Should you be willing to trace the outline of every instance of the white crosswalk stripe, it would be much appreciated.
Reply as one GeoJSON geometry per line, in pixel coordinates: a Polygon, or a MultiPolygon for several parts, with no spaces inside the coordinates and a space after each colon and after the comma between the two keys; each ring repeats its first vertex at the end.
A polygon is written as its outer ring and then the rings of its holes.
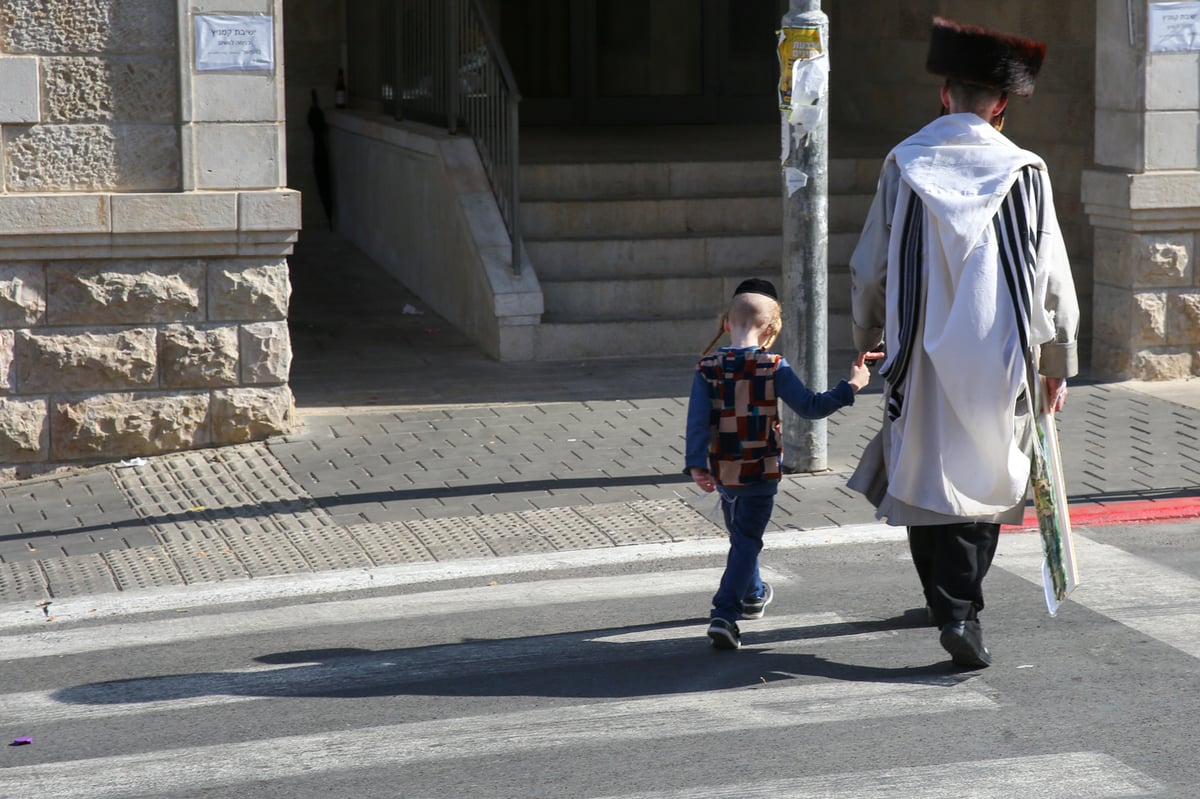
{"type": "MultiPolygon", "coordinates": [[[[161,749],[23,765],[0,763],[0,796],[52,796],[58,799],[162,796],[352,771],[416,768],[459,759],[494,760],[564,750],[760,731],[819,729],[821,725],[860,724],[877,735],[887,720],[970,718],[985,726],[1003,710],[1007,700],[984,681],[952,673],[891,675],[881,672],[830,680],[815,672],[788,673],[754,684],[667,693],[566,699],[547,707],[525,707],[392,724],[387,716],[353,726],[224,743],[197,738],[166,739],[161,749]]],[[[648,657],[686,661],[704,642],[701,620],[624,628],[460,641],[398,649],[314,653],[312,660],[90,683],[0,693],[0,729],[30,725],[103,725],[224,712],[338,690],[364,696],[405,694],[405,686],[432,680],[476,685],[565,663],[598,663],[615,670],[635,667],[648,657]]],[[[516,609],[695,594],[704,603],[718,580],[719,568],[534,581],[160,618],[152,617],[30,630],[27,624],[0,633],[0,659],[15,668],[54,656],[117,653],[174,644],[326,628],[357,617],[386,621],[421,620],[516,609]]],[[[1158,783],[1106,752],[1068,752],[973,761],[970,771],[935,765],[911,767],[881,760],[878,769],[800,775],[790,779],[730,780],[663,791],[614,793],[605,799],[697,799],[701,797],[862,799],[1037,796],[1046,798],[1149,796],[1162,789],[1158,783]]],[[[1079,536],[1079,555],[1085,579],[1073,600],[1200,658],[1200,637],[1179,625],[1179,611],[1200,615],[1200,581],[1079,536]]],[[[738,657],[784,653],[806,658],[826,647],[876,646],[899,630],[830,612],[773,615],[745,624],[747,653],[718,653],[715,664],[736,662],[738,657]]],[[[995,566],[1040,583],[1040,550],[1036,535],[1004,537],[995,566]]],[[[789,576],[768,572],[767,578],[782,588],[789,576]]]]}
{"type": "Polygon", "coordinates": [[[615,795],[603,799],[796,799],[896,799],[900,797],[919,797],[923,799],[1009,799],[1035,796],[1039,799],[1078,799],[1082,797],[1127,797],[1151,795],[1159,789],[1158,784],[1109,756],[1086,753],[1061,754],[976,761],[957,775],[944,766],[896,769],[726,786],[706,786],[702,789],[615,795]]]}
{"type": "Polygon", "coordinates": [[[399,766],[418,761],[507,755],[520,751],[694,734],[716,728],[730,732],[825,722],[993,709],[992,701],[956,681],[946,680],[926,685],[903,683],[852,683],[768,686],[736,691],[705,692],[510,713],[498,717],[468,717],[231,744],[178,749],[146,755],[111,757],[0,771],[0,796],[20,796],[35,787],[42,795],[68,799],[72,797],[125,797],[180,790],[194,784],[236,785],[244,781],[283,778],[345,767],[348,757],[358,767],[399,766]]]}

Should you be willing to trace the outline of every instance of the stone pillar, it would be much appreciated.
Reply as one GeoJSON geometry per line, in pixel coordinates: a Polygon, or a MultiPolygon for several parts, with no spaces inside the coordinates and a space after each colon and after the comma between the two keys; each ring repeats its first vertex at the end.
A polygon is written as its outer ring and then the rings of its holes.
{"type": "Polygon", "coordinates": [[[1171,379],[1200,374],[1200,275],[1194,263],[1200,220],[1200,52],[1150,52],[1147,33],[1149,1],[1134,0],[1131,8],[1127,0],[1097,0],[1095,168],[1084,172],[1081,195],[1094,230],[1095,285],[1093,307],[1094,329],[1092,367],[1097,376],[1149,380],[1171,379]]]}
{"type": "Polygon", "coordinates": [[[283,432],[291,426],[292,397],[287,382],[291,356],[286,319],[290,288],[286,261],[299,227],[299,195],[285,187],[281,0],[223,0],[219,13],[272,19],[275,62],[270,70],[202,72],[195,70],[194,16],[211,5],[200,0],[0,0],[0,394],[0,476],[18,476],[67,462],[102,461],[252,440],[283,432]]]}

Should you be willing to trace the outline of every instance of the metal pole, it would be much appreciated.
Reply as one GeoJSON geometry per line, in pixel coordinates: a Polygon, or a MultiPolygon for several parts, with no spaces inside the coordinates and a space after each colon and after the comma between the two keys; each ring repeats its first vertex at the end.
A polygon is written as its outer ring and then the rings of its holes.
{"type": "MultiPolygon", "coordinates": [[[[780,348],[806,386],[818,393],[828,388],[827,344],[828,126],[827,97],[820,100],[827,105],[819,123],[802,139],[789,130],[788,110],[781,111],[782,133],[792,142],[784,161],[783,211],[782,305],[784,322],[780,348]],[[808,178],[803,188],[793,188],[801,174],[808,178]]],[[[783,469],[788,472],[815,472],[828,470],[827,421],[802,419],[784,406],[782,413],[784,448],[783,469]]],[[[824,48],[828,41],[828,17],[820,10],[820,0],[791,0],[789,10],[782,20],[784,43],[792,36],[811,41],[814,29],[819,47],[824,48]]],[[[780,58],[786,73],[780,80],[790,81],[790,63],[780,58]]]]}

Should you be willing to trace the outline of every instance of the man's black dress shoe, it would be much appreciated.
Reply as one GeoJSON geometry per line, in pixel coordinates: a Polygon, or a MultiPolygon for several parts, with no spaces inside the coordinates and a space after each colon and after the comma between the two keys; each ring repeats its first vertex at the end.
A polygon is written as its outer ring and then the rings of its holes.
{"type": "Polygon", "coordinates": [[[976,620],[949,622],[941,627],[940,644],[951,656],[954,663],[961,666],[976,668],[988,667],[992,661],[991,652],[983,645],[980,623],[976,620]]]}

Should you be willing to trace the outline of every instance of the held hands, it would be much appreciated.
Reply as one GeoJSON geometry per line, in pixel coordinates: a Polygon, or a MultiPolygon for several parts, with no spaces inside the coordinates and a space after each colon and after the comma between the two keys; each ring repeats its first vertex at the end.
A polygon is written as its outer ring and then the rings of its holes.
{"type": "Polygon", "coordinates": [[[692,467],[689,472],[697,486],[706,493],[710,493],[715,490],[715,481],[710,472],[698,467],[692,467]]]}
{"type": "Polygon", "coordinates": [[[855,393],[868,385],[871,377],[867,362],[874,362],[886,356],[884,352],[861,352],[851,366],[850,377],[847,381],[855,393]]]}

